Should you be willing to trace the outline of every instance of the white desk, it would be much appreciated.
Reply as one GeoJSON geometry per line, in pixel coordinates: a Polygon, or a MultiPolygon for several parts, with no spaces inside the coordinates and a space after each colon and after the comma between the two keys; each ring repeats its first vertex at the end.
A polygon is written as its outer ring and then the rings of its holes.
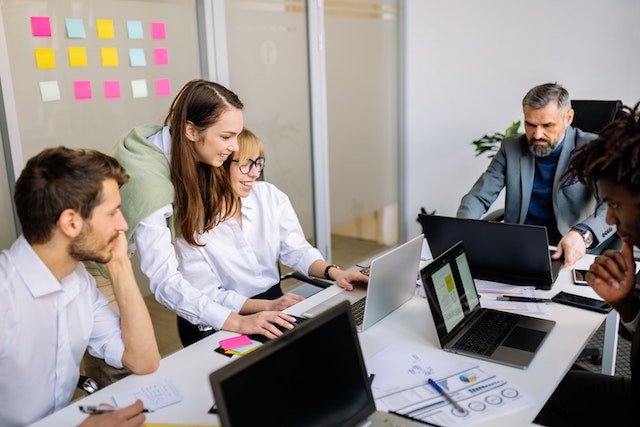
{"type": "MultiPolygon", "coordinates": [[[[482,366],[524,389],[532,396],[535,403],[517,412],[489,420],[481,425],[492,426],[518,426],[530,424],[586,344],[605,319],[605,315],[558,304],[550,304],[550,317],[557,323],[528,369],[522,370],[488,362],[476,361],[482,366]]],[[[112,402],[111,396],[115,393],[156,383],[167,377],[173,381],[185,397],[183,401],[147,415],[147,423],[176,423],[200,425],[218,425],[217,417],[207,413],[212,404],[213,399],[208,377],[211,372],[228,363],[230,359],[214,352],[219,340],[235,335],[228,332],[219,332],[191,346],[163,359],[157,372],[144,376],[132,375],[83,399],[81,404],[97,404],[103,402],[112,402]]],[[[404,347],[439,357],[461,362],[470,361],[466,357],[444,352],[440,349],[427,300],[421,297],[416,297],[378,323],[359,335],[365,359],[370,357],[390,343],[395,343],[404,347]]],[[[87,415],[79,413],[77,402],[33,425],[45,427],[78,425],[87,415]]],[[[552,290],[546,292],[550,296],[562,290],[594,297],[595,293],[589,287],[573,285],[569,270],[563,270],[552,290]]],[[[588,267],[594,257],[585,257],[576,267],[588,267]]]]}

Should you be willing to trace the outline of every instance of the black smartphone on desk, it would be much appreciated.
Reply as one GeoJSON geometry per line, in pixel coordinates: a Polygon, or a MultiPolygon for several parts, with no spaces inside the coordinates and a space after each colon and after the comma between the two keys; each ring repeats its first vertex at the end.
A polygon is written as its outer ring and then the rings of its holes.
{"type": "Polygon", "coordinates": [[[588,310],[606,314],[612,310],[612,307],[605,301],[593,298],[582,296],[561,291],[552,298],[552,301],[558,303],[572,306],[588,310]]]}

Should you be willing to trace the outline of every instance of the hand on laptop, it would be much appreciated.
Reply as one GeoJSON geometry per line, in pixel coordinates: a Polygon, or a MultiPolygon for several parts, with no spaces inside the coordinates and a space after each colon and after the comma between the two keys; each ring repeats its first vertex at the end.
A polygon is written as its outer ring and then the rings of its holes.
{"type": "Polygon", "coordinates": [[[366,286],[369,278],[365,275],[358,271],[347,271],[335,269],[331,271],[335,279],[335,283],[342,288],[350,291],[353,290],[354,285],[366,286]]]}
{"type": "Polygon", "coordinates": [[[283,333],[276,325],[280,325],[282,328],[290,330],[294,328],[295,318],[280,311],[263,311],[249,315],[238,315],[235,313],[231,313],[224,325],[222,329],[231,330],[245,335],[259,334],[271,339],[275,338],[283,333]],[[236,323],[234,325],[228,324],[230,322],[236,323]]]}
{"type": "Polygon", "coordinates": [[[286,293],[281,297],[275,300],[270,301],[270,308],[267,310],[277,311],[281,311],[305,299],[303,296],[292,293],[286,293]]]}
{"type": "Polygon", "coordinates": [[[571,232],[571,231],[564,235],[558,244],[556,252],[552,255],[552,259],[558,259],[564,256],[564,262],[563,267],[568,267],[574,264],[586,254],[585,244],[583,238],[576,232],[571,232]]]}

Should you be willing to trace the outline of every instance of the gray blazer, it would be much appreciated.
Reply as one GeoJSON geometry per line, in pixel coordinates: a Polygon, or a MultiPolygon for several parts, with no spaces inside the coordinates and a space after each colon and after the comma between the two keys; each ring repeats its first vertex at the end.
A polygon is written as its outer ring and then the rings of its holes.
{"type": "MultiPolygon", "coordinates": [[[[529,151],[526,135],[516,135],[504,139],[497,153],[486,170],[462,199],[456,215],[460,218],[472,218],[477,219],[484,215],[498,196],[502,189],[506,188],[505,212],[504,221],[511,223],[524,223],[529,207],[535,172],[535,156],[529,151]]],[[[605,219],[607,207],[604,203],[595,211],[597,204],[595,197],[575,176],[564,176],[574,149],[580,147],[596,137],[595,133],[587,133],[572,127],[567,127],[566,132],[554,179],[553,198],[553,207],[558,230],[564,236],[574,224],[583,223],[591,229],[598,246],[612,236],[616,230],[615,226],[606,224],[605,219]]]]}

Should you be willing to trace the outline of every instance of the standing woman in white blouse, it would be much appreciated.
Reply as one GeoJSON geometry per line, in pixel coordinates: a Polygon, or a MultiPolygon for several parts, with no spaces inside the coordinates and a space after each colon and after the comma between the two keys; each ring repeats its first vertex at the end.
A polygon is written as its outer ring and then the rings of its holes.
{"type": "MultiPolygon", "coordinates": [[[[245,334],[261,334],[269,338],[279,336],[281,332],[274,323],[290,330],[295,319],[279,311],[265,311],[245,316],[216,302],[185,278],[178,268],[178,262],[173,243],[179,235],[188,245],[198,245],[195,236],[208,231],[233,214],[236,208],[235,201],[227,173],[221,167],[226,159],[238,149],[237,138],[243,127],[243,105],[235,93],[218,84],[204,80],[192,80],[184,86],[173,101],[163,126],[147,125],[136,127],[115,146],[113,154],[125,168],[130,176],[130,181],[121,188],[122,211],[129,225],[128,236],[131,251],[138,251],[142,271],[150,279],[150,288],[159,302],[177,313],[179,317],[179,325],[186,322],[203,331],[222,329],[245,334]]],[[[281,310],[287,307],[282,299],[282,304],[273,304],[273,310],[281,310]]]]}
{"type": "Polygon", "coordinates": [[[176,242],[181,272],[186,279],[213,300],[240,313],[250,313],[262,310],[274,310],[283,297],[287,303],[294,303],[303,298],[292,294],[283,295],[280,284],[279,262],[307,276],[335,280],[339,286],[351,290],[356,283],[366,284],[369,278],[358,271],[345,271],[326,262],[319,251],[308,243],[288,197],[274,185],[258,180],[265,166],[265,156],[262,141],[245,127],[238,137],[238,149],[225,162],[224,167],[228,172],[234,193],[236,209],[229,217],[197,238],[199,245],[194,245],[179,237],[176,242]]]}

